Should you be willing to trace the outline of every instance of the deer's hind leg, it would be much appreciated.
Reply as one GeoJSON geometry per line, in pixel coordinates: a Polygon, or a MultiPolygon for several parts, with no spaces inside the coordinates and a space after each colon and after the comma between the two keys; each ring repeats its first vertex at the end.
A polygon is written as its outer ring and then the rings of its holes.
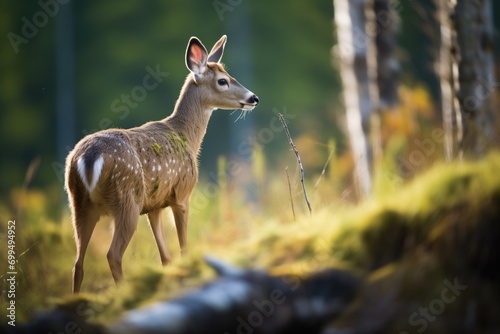
{"type": "Polygon", "coordinates": [[[79,292],[84,276],[84,258],[91,237],[96,224],[100,216],[96,208],[90,204],[72,199],[72,216],[74,231],[74,235],[76,246],[76,258],[73,270],[73,289],[72,287],[73,294],[79,292]]]}
{"type": "Polygon", "coordinates": [[[114,210],[114,231],[112,241],[107,256],[108,261],[114,281],[117,283],[123,278],[122,263],[123,255],[137,227],[140,211],[138,205],[132,200],[125,202],[121,207],[114,210]]]}

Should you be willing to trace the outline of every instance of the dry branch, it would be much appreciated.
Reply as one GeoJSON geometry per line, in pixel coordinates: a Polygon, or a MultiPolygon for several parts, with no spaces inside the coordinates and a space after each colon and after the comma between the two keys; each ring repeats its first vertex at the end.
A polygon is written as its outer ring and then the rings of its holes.
{"type": "Polygon", "coordinates": [[[288,183],[289,193],[291,205],[294,220],[295,222],[296,218],[294,207],[292,192],[291,185],[288,172],[288,165],[285,170],[286,172],[287,181],[288,183]]]}
{"type": "Polygon", "coordinates": [[[324,166],[320,175],[316,183],[313,192],[313,196],[316,191],[320,183],[324,177],[326,172],[326,169],[335,152],[335,150],[331,150],[329,155],[324,166]]]}
{"type": "Polygon", "coordinates": [[[304,180],[304,170],[299,153],[296,148],[291,137],[289,130],[284,119],[282,113],[278,114],[280,120],[283,125],[290,145],[296,156],[300,171],[300,175],[301,175],[300,179],[302,186],[304,194],[305,200],[307,204],[310,214],[312,214],[312,209],[308,197],[304,180]]]}

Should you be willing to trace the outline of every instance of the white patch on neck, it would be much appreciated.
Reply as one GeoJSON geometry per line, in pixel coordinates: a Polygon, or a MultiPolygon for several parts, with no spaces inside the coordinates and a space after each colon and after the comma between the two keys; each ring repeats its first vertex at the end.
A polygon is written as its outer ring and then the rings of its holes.
{"type": "Polygon", "coordinates": [[[92,180],[87,180],[86,173],[86,165],[83,156],[78,159],[77,164],[77,169],[81,179],[89,193],[92,193],[96,186],[101,173],[104,162],[102,155],[94,161],[93,169],[92,180]]]}
{"type": "Polygon", "coordinates": [[[216,110],[216,108],[208,108],[206,110],[205,108],[205,113],[208,117],[212,117],[211,116],[214,110],[216,110]]]}

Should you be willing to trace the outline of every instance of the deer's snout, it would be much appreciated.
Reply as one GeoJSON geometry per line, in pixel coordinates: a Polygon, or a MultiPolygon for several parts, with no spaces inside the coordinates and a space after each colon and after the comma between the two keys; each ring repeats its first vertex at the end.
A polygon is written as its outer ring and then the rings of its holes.
{"type": "Polygon", "coordinates": [[[240,100],[239,102],[242,110],[253,110],[259,103],[259,97],[254,94],[250,92],[248,92],[252,95],[245,100],[240,100]]]}
{"type": "Polygon", "coordinates": [[[258,105],[259,103],[259,99],[257,95],[253,94],[247,101],[248,103],[258,105]]]}

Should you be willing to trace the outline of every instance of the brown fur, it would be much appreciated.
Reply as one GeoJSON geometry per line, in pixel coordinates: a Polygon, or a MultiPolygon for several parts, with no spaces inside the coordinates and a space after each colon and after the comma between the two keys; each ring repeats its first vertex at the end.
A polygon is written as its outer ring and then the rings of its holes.
{"type": "Polygon", "coordinates": [[[164,265],[172,259],[164,241],[161,212],[166,207],[172,207],[182,254],[187,251],[187,223],[189,208],[189,199],[198,178],[197,158],[211,113],[215,108],[236,109],[243,107],[242,101],[251,108],[258,104],[258,98],[232,78],[217,61],[221,58],[226,38],[223,36],[208,55],[200,41],[192,37],[188,46],[186,57],[190,57],[187,64],[192,73],[187,77],[172,115],[160,121],[146,123],[139,127],[128,129],[112,129],[101,131],[83,138],[68,155],[66,163],[66,187],[69,197],[77,248],[77,254],[73,276],[73,292],[79,291],[83,276],[83,260],[91,234],[101,215],[113,215],[115,227],[113,238],[108,254],[108,260],[115,282],[122,278],[121,258],[136,228],[139,214],[147,214],[164,265]],[[91,185],[93,178],[98,177],[95,187],[89,190],[79,170],[83,165],[86,183],[91,185]],[[102,158],[102,170],[95,176],[94,164],[102,158]],[[227,89],[217,82],[222,78],[228,81],[227,89]],[[206,62],[207,58],[218,58],[216,62],[206,62]]]}

